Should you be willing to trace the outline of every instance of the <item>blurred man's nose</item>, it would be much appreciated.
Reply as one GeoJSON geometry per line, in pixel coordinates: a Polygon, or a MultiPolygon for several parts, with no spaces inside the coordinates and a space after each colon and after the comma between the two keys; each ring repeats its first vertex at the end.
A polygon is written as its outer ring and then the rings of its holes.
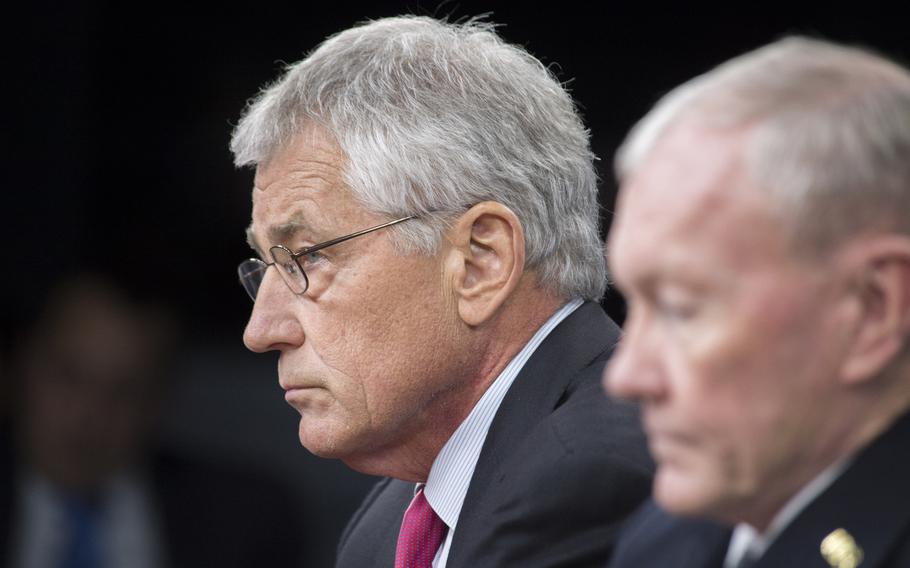
{"type": "Polygon", "coordinates": [[[604,371],[603,382],[605,388],[610,395],[619,398],[633,400],[651,400],[660,398],[665,394],[666,382],[665,370],[662,360],[661,344],[657,340],[655,331],[648,326],[647,322],[633,320],[630,313],[630,318],[627,322],[624,334],[604,371]]]}
{"type": "Polygon", "coordinates": [[[299,298],[293,293],[281,279],[276,270],[268,270],[265,275],[258,291],[250,318],[245,329],[243,339],[247,348],[255,352],[264,352],[299,345],[303,342],[304,334],[300,322],[296,317],[293,308],[299,298]]]}

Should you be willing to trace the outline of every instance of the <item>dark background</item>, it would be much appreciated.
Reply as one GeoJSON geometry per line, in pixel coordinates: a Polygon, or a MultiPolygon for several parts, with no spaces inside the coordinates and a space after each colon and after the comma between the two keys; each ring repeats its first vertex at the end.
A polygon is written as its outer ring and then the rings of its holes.
{"type": "MultiPolygon", "coordinates": [[[[491,12],[505,39],[524,45],[567,81],[582,110],[600,161],[606,224],[614,195],[611,156],[627,130],[667,89],[723,60],[794,31],[869,46],[906,61],[910,56],[910,36],[896,4],[854,3],[840,9],[834,5],[729,3],[724,6],[634,4],[452,2],[248,3],[230,9],[225,3],[125,3],[97,1],[23,5],[7,13],[4,75],[6,157],[2,225],[7,234],[0,290],[3,353],[0,357],[0,377],[21,332],[49,286],[70,271],[86,267],[112,273],[142,294],[168,301],[184,323],[176,393],[161,427],[163,442],[193,454],[255,465],[292,487],[320,547],[314,553],[314,566],[327,563],[338,530],[370,482],[337,463],[314,459],[296,443],[296,413],[284,404],[275,374],[274,358],[245,353],[239,337],[251,305],[236,281],[235,265],[249,254],[242,233],[248,222],[252,172],[234,170],[228,148],[229,134],[246,100],[279,73],[283,63],[296,61],[329,34],[362,20],[408,12],[457,18],[491,12]]],[[[610,295],[605,304],[617,319],[624,317],[620,299],[610,295]]]]}

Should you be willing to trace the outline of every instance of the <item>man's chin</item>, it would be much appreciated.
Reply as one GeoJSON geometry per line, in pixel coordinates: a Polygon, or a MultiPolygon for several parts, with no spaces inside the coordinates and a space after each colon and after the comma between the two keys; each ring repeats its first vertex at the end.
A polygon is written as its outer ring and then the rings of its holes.
{"type": "Polygon", "coordinates": [[[704,478],[699,478],[691,472],[682,471],[679,467],[660,465],[655,476],[653,484],[653,495],[656,502],[667,511],[678,515],[689,516],[701,516],[706,514],[710,509],[708,494],[711,490],[707,486],[704,478]]]}
{"type": "Polygon", "coordinates": [[[298,437],[302,446],[315,456],[328,459],[341,459],[344,455],[344,444],[338,439],[338,435],[327,428],[321,428],[313,421],[301,417],[299,426],[298,437]]]}

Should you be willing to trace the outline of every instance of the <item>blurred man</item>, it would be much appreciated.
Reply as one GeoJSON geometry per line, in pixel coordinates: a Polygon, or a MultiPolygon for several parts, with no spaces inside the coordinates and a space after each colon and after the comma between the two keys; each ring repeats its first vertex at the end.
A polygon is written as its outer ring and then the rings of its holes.
{"type": "Polygon", "coordinates": [[[257,478],[156,450],[153,438],[155,421],[165,388],[167,364],[173,345],[173,326],[164,312],[136,301],[108,280],[96,276],[83,276],[63,282],[50,299],[18,355],[14,448],[0,440],[0,565],[17,568],[176,568],[206,566],[292,565],[300,559],[301,532],[283,492],[257,478]]]}
{"type": "Polygon", "coordinates": [[[630,304],[624,339],[605,376],[609,393],[642,402],[644,426],[658,466],[653,499],[631,525],[613,563],[620,567],[674,566],[853,567],[910,566],[910,241],[910,73],[866,51],[792,37],[740,57],[674,90],[637,126],[620,151],[617,163],[622,184],[616,222],[608,239],[611,271],[630,304]]]}
{"type": "Polygon", "coordinates": [[[232,147],[238,165],[256,165],[249,243],[259,256],[239,266],[241,281],[255,302],[244,338],[250,350],[279,352],[278,375],[288,403],[300,412],[299,440],[315,455],[340,459],[358,471],[387,477],[375,487],[342,536],[336,565],[346,567],[582,566],[603,564],[621,519],[648,493],[649,463],[633,408],[607,400],[599,390],[599,375],[618,333],[597,303],[605,288],[605,268],[599,240],[596,180],[586,132],[567,93],[541,63],[520,48],[505,44],[487,23],[449,24],[418,16],[379,20],[334,35],[253,101],[234,133],[232,147]]]}

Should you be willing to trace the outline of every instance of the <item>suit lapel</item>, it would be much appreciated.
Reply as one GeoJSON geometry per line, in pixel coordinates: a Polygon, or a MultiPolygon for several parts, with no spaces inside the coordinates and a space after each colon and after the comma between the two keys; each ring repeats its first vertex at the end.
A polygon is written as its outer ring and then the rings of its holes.
{"type": "Polygon", "coordinates": [[[526,434],[530,427],[541,420],[556,408],[578,372],[599,357],[605,357],[618,340],[619,330],[596,303],[586,302],[556,327],[538,348],[520,372],[503,400],[491,425],[472,478],[459,518],[447,564],[451,568],[455,567],[462,548],[473,540],[471,529],[482,530],[483,520],[477,518],[477,507],[499,475],[500,466],[509,454],[509,450],[526,434]]]}
{"type": "Polygon", "coordinates": [[[666,566],[677,566],[681,568],[722,568],[726,555],[732,531],[728,528],[712,524],[705,524],[697,529],[695,538],[687,540],[677,558],[668,559],[666,566]]]}
{"type": "Polygon", "coordinates": [[[414,483],[385,478],[374,487],[352,519],[339,542],[336,567],[386,566],[394,566],[397,541],[404,513],[414,495],[414,483]]]}
{"type": "Polygon", "coordinates": [[[651,568],[655,567],[690,568],[722,568],[732,533],[731,529],[708,520],[671,515],[659,507],[652,499],[638,510],[626,527],[611,563],[610,568],[651,568]]]}

